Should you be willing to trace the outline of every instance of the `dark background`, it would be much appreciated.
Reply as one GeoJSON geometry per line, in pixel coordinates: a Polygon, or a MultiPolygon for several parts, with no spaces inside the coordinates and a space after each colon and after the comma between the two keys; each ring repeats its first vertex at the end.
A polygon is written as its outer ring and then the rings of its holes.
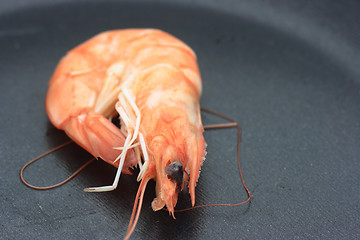
{"type": "MultiPolygon", "coordinates": [[[[231,1],[74,1],[16,0],[0,2],[0,93],[1,111],[0,138],[0,239],[42,239],[46,238],[67,239],[122,239],[125,235],[138,185],[135,176],[122,176],[119,186],[115,191],[107,193],[84,193],[82,188],[112,183],[116,169],[100,161],[93,163],[71,182],[54,190],[38,191],[27,188],[19,181],[19,169],[30,159],[68,140],[63,132],[55,129],[49,122],[44,109],[44,101],[48,81],[59,59],[70,49],[94,35],[105,30],[135,27],[160,28],[180,38],[192,47],[197,54],[203,79],[203,93],[201,105],[232,117],[240,123],[243,131],[242,150],[242,168],[245,180],[253,196],[250,204],[234,207],[210,207],[176,214],[175,221],[165,211],[155,212],[151,211],[151,202],[154,197],[154,183],[148,185],[140,218],[132,239],[355,239],[360,237],[360,205],[359,167],[360,146],[360,5],[357,1],[231,1]]],[[[196,191],[196,204],[244,202],[247,196],[241,185],[236,162],[236,129],[209,131],[205,133],[208,153],[196,191]]],[[[37,186],[51,185],[64,179],[90,158],[90,154],[73,144],[28,167],[24,177],[37,186]]],[[[203,119],[204,124],[224,122],[205,113],[203,119]]],[[[189,197],[181,195],[179,207],[189,206],[189,197]]]]}

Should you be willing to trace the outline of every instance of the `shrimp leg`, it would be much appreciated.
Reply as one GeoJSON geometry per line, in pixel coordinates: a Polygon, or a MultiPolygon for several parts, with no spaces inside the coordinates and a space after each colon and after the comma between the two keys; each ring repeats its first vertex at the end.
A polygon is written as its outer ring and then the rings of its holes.
{"type": "MultiPolygon", "coordinates": [[[[120,161],[115,178],[113,184],[109,186],[95,187],[93,187],[85,188],[84,191],[89,192],[99,192],[112,191],[116,189],[117,188],[121,173],[125,159],[128,148],[124,147],[123,152],[119,155],[120,157],[120,161]]],[[[126,138],[124,145],[124,146],[128,146],[131,138],[133,134],[129,134],[126,138]]]]}
{"type": "MultiPolygon", "coordinates": [[[[124,144],[122,153],[114,160],[114,162],[118,161],[120,159],[119,165],[118,168],[113,184],[108,186],[95,187],[85,188],[84,191],[89,192],[98,192],[113,191],[117,187],[125,159],[127,151],[131,148],[139,133],[139,128],[140,124],[141,116],[140,112],[135,103],[128,92],[124,90],[123,92],[126,99],[130,104],[134,111],[136,116],[136,122],[135,129],[133,132],[129,127],[129,126],[126,126],[128,130],[128,134],[127,136],[124,144]]],[[[125,121],[126,125],[129,124],[128,121],[129,117],[122,111],[119,111],[120,117],[127,120],[125,121]]],[[[121,96],[121,94],[119,94],[119,99],[121,96]]]]}
{"type": "Polygon", "coordinates": [[[139,175],[138,173],[137,181],[140,181],[142,179],[148,168],[149,161],[149,157],[147,152],[146,147],[145,141],[143,136],[140,132],[139,134],[139,138],[141,149],[143,153],[144,160],[144,164],[140,171],[139,175]]]}

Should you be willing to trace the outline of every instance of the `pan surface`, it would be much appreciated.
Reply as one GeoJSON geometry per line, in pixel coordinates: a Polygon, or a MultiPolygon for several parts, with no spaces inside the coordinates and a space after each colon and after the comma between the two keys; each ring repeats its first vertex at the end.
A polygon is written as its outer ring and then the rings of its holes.
{"type": "MultiPolygon", "coordinates": [[[[99,160],[93,163],[76,178],[64,186],[48,191],[35,191],[24,186],[19,179],[19,171],[22,165],[32,158],[68,140],[65,134],[51,125],[44,110],[44,102],[48,81],[58,61],[67,51],[96,34],[107,30],[127,28],[159,28],[176,36],[192,47],[197,54],[203,81],[202,106],[225,114],[239,121],[243,132],[241,149],[242,167],[245,181],[253,196],[250,204],[234,207],[209,207],[176,214],[176,221],[165,211],[153,212],[150,205],[155,194],[153,182],[147,187],[142,212],[133,239],[342,239],[360,238],[360,178],[360,96],[359,35],[353,32],[360,27],[359,5],[350,1],[340,7],[342,15],[334,9],[340,6],[328,4],[307,7],[296,1],[289,1],[276,12],[276,6],[266,8],[259,2],[244,1],[241,5],[227,0],[228,6],[216,8],[214,1],[209,1],[209,8],[203,0],[193,3],[110,2],[60,1],[55,4],[42,4],[46,1],[37,1],[32,5],[23,1],[8,1],[0,11],[0,80],[2,109],[0,131],[1,166],[0,171],[0,231],[3,239],[118,239],[125,235],[138,185],[135,176],[122,176],[119,186],[115,191],[106,193],[85,193],[81,189],[91,186],[108,185],[113,179],[116,169],[99,160]],[[289,9],[304,11],[287,22],[281,19],[292,14],[289,9]],[[315,11],[326,12],[324,19],[307,17],[319,14],[315,11]]],[[[208,153],[196,191],[196,204],[219,203],[233,203],[246,200],[247,196],[241,185],[236,162],[236,129],[205,131],[208,153]]],[[[92,157],[74,143],[30,166],[25,173],[25,178],[33,184],[43,186],[59,182],[92,157]]],[[[204,124],[224,122],[207,114],[202,114],[204,124]]],[[[179,207],[189,206],[189,198],[185,195],[180,197],[179,207]]]]}

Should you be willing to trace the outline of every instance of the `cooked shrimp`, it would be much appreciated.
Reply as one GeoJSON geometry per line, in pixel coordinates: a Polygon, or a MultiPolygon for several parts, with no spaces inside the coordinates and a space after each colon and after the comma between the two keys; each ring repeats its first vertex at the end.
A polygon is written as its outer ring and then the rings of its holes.
{"type": "Polygon", "coordinates": [[[203,137],[203,126],[201,121],[199,99],[202,91],[201,80],[195,54],[188,46],[178,39],[160,30],[148,29],[129,29],[104,32],[94,37],[70,51],[59,63],[49,83],[49,88],[46,99],[46,110],[51,121],[56,127],[65,131],[69,137],[94,156],[102,159],[118,168],[113,185],[109,186],[85,188],[88,192],[111,191],[117,187],[121,172],[130,173],[129,168],[138,165],[140,170],[137,179],[141,181],[136,198],[127,237],[131,234],[135,227],[140,211],[144,192],[149,179],[156,180],[156,197],[152,202],[152,209],[156,211],[165,207],[174,217],[174,208],[177,202],[178,191],[184,187],[184,181],[188,182],[192,205],[195,205],[195,188],[199,175],[200,168],[205,156],[206,143],[203,137]],[[119,114],[122,126],[119,130],[109,119],[119,114]]]}

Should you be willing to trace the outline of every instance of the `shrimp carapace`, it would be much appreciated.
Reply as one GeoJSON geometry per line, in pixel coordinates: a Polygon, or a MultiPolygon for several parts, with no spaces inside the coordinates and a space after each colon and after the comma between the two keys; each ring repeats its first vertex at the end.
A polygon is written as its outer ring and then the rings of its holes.
{"type": "MultiPolygon", "coordinates": [[[[141,182],[134,208],[141,208],[142,203],[137,203],[139,196],[141,200],[147,183],[150,179],[156,180],[156,197],[152,203],[152,208],[156,211],[166,206],[173,216],[179,190],[184,187],[184,182],[188,182],[192,205],[195,205],[195,188],[201,165],[205,156],[205,141],[203,137],[203,126],[201,121],[199,100],[202,89],[201,79],[195,55],[191,48],[175,37],[162,31],[153,29],[128,29],[104,32],[79,45],[67,53],[59,63],[49,83],[49,88],[46,99],[46,110],[51,121],[56,127],[65,131],[68,136],[94,156],[99,157],[118,168],[114,183],[110,186],[87,188],[86,191],[109,191],[116,188],[121,172],[130,173],[128,169],[138,164],[140,171],[137,179],[141,182]],[[120,130],[109,120],[119,114],[121,122],[120,130]]],[[[133,231],[138,217],[131,218],[128,236],[133,231]]]]}

